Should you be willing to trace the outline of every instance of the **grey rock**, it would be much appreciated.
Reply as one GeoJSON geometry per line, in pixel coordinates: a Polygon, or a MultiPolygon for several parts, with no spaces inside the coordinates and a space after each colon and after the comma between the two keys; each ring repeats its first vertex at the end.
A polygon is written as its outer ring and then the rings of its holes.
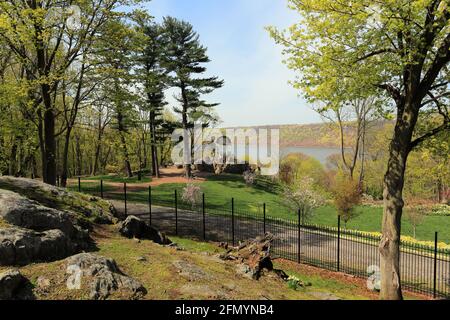
{"type": "Polygon", "coordinates": [[[236,272],[237,274],[249,279],[253,279],[253,276],[254,274],[251,269],[248,265],[241,263],[243,264],[240,264],[236,265],[236,272]]]}
{"type": "Polygon", "coordinates": [[[72,274],[74,269],[80,270],[82,276],[87,276],[95,278],[90,284],[90,299],[101,300],[108,298],[113,292],[118,291],[130,293],[130,298],[135,299],[141,297],[147,293],[147,292],[142,283],[135,279],[125,275],[121,272],[114,260],[94,254],[88,253],[83,253],[67,258],[67,267],[68,273],[72,274]]]}
{"type": "Polygon", "coordinates": [[[165,234],[160,232],[154,228],[148,225],[140,219],[134,216],[129,216],[121,223],[119,232],[124,236],[130,238],[147,239],[159,244],[167,245],[172,243],[169,238],[166,237],[165,234]]]}
{"type": "Polygon", "coordinates": [[[26,280],[22,275],[17,269],[13,269],[0,273],[0,300],[10,300],[14,298],[26,280]]]}
{"type": "Polygon", "coordinates": [[[48,289],[51,285],[51,281],[45,277],[41,276],[39,276],[36,281],[36,285],[39,289],[44,290],[48,289]]]}
{"type": "Polygon", "coordinates": [[[225,300],[230,299],[228,295],[225,291],[221,289],[217,289],[207,285],[186,284],[186,285],[181,286],[179,290],[181,294],[183,294],[196,299],[208,299],[225,300]]]}
{"type": "Polygon", "coordinates": [[[125,216],[117,211],[111,203],[96,197],[90,197],[69,191],[65,189],[46,184],[41,181],[37,180],[7,176],[0,176],[0,189],[10,190],[37,202],[49,208],[70,210],[70,211],[87,218],[92,218],[93,222],[98,223],[110,224],[114,223],[118,220],[124,220],[125,216]]]}
{"type": "Polygon", "coordinates": [[[0,229],[0,265],[25,265],[32,262],[47,261],[52,261],[64,258],[74,253],[74,246],[61,230],[50,230],[42,232],[37,232],[30,230],[17,227],[9,227],[11,228],[0,229]]]}
{"type": "Polygon", "coordinates": [[[189,280],[189,281],[210,280],[212,279],[212,276],[207,273],[201,268],[198,266],[188,262],[181,260],[177,260],[179,261],[174,261],[172,264],[177,270],[181,276],[189,280]]]}
{"type": "Polygon", "coordinates": [[[139,257],[137,259],[138,262],[146,262],[147,260],[147,258],[143,256],[139,257]]]}
{"type": "Polygon", "coordinates": [[[342,299],[338,297],[331,293],[325,292],[310,292],[308,293],[319,300],[340,300],[342,299]]]}
{"type": "Polygon", "coordinates": [[[81,248],[85,248],[85,245],[89,238],[87,230],[83,230],[77,223],[75,218],[68,212],[46,207],[41,205],[37,202],[26,198],[17,193],[5,190],[0,190],[0,217],[10,224],[40,232],[57,229],[61,230],[67,237],[71,239],[74,244],[79,244],[81,248]]]}

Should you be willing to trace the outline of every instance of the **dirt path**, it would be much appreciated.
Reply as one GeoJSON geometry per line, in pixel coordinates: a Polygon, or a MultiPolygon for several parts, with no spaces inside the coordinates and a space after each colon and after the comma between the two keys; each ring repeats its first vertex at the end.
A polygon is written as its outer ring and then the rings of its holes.
{"type": "MultiPolygon", "coordinates": [[[[127,184],[127,189],[130,191],[137,191],[148,188],[150,186],[154,187],[165,184],[175,184],[198,183],[202,183],[212,174],[206,173],[194,172],[194,178],[188,180],[184,175],[184,171],[175,167],[170,167],[166,168],[160,168],[160,178],[152,178],[151,182],[142,183],[140,182],[127,184]]],[[[104,181],[104,185],[113,188],[109,192],[115,193],[123,191],[123,182],[116,182],[104,181]]],[[[92,183],[97,180],[93,180],[81,179],[80,182],[83,183],[92,183]]],[[[74,179],[69,179],[69,184],[74,185],[78,183],[78,180],[74,179]]]]}

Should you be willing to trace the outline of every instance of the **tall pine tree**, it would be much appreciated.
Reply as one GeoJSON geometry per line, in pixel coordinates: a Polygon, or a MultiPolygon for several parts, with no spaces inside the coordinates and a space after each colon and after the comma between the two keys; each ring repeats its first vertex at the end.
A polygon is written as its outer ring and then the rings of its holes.
{"type": "Polygon", "coordinates": [[[157,178],[159,177],[158,148],[159,143],[158,132],[163,122],[162,115],[165,105],[167,105],[164,92],[167,88],[167,71],[162,65],[162,58],[165,48],[162,29],[160,25],[153,23],[148,23],[148,19],[143,19],[139,24],[140,29],[146,35],[145,43],[145,47],[142,53],[140,64],[140,71],[145,100],[143,109],[149,113],[149,121],[151,148],[152,168],[152,174],[157,178]]]}
{"type": "MultiPolygon", "coordinates": [[[[193,26],[189,23],[172,17],[165,17],[163,23],[163,27],[164,31],[163,36],[165,44],[164,65],[170,73],[169,80],[170,86],[180,89],[180,93],[176,98],[182,107],[173,110],[181,115],[182,122],[182,126],[185,132],[193,128],[194,122],[199,119],[209,119],[212,115],[211,110],[218,104],[209,104],[205,101],[201,99],[201,95],[210,93],[223,86],[224,82],[216,77],[208,77],[202,78],[201,76],[206,70],[205,64],[210,62],[207,52],[207,48],[201,45],[198,34],[193,30],[193,26]]],[[[188,150],[192,153],[192,144],[189,144],[188,135],[184,135],[184,153],[188,150]]],[[[186,178],[192,177],[191,164],[184,163],[186,178]]]]}

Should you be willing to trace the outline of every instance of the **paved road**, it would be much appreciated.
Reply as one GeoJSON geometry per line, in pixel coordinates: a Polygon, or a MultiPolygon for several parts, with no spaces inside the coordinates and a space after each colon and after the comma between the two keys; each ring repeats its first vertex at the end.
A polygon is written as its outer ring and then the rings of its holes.
{"type": "MultiPolygon", "coordinates": [[[[299,257],[299,243],[300,245],[300,261],[306,263],[332,270],[338,270],[338,243],[336,235],[330,232],[320,231],[303,228],[299,230],[296,225],[284,225],[274,221],[265,223],[266,232],[271,232],[275,237],[273,248],[273,253],[277,256],[297,261],[299,257]]],[[[344,272],[363,277],[367,277],[367,267],[372,266],[379,266],[378,244],[376,240],[357,240],[343,237],[340,242],[339,249],[339,270],[344,272]]],[[[152,224],[169,235],[174,235],[177,227],[178,235],[189,236],[203,240],[203,216],[201,212],[178,210],[178,224],[175,223],[175,212],[174,208],[152,206],[152,224]]],[[[422,254],[407,252],[401,252],[401,263],[402,281],[411,285],[417,290],[432,290],[433,286],[434,264],[433,256],[428,253],[422,254]]],[[[206,214],[205,219],[205,235],[207,241],[217,241],[232,242],[232,221],[230,216],[206,214]]],[[[264,221],[235,217],[234,230],[236,243],[264,234],[264,221]]],[[[444,260],[438,259],[437,268],[437,289],[450,295],[450,262],[448,257],[444,260]]],[[[135,215],[149,222],[149,207],[143,204],[128,203],[128,214],[135,215]]],[[[112,201],[118,210],[123,210],[124,204],[120,201],[112,201]]]]}

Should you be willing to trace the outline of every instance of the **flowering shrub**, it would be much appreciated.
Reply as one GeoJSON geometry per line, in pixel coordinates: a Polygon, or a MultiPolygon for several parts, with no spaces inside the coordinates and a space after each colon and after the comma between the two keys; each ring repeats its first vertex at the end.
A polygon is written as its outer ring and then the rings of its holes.
{"type": "Polygon", "coordinates": [[[308,219],[309,219],[312,214],[314,209],[319,207],[323,205],[324,201],[321,195],[314,191],[313,186],[313,180],[309,178],[304,178],[294,187],[286,187],[283,194],[286,204],[289,207],[294,211],[300,210],[301,219],[303,224],[308,219]]]}
{"type": "MultiPolygon", "coordinates": [[[[410,236],[402,235],[401,236],[401,241],[404,243],[414,244],[431,247],[434,247],[434,241],[426,241],[418,240],[410,236]]],[[[358,231],[358,235],[359,234],[363,236],[376,237],[380,237],[383,235],[379,232],[358,231]]],[[[444,242],[438,242],[438,248],[441,249],[446,250],[450,250],[450,244],[448,244],[444,242]]]]}
{"type": "Polygon", "coordinates": [[[305,282],[304,282],[300,279],[298,277],[294,276],[291,275],[287,280],[288,287],[291,289],[296,290],[303,288],[307,286],[311,286],[311,283],[305,282]]]}
{"type": "Polygon", "coordinates": [[[202,199],[202,194],[200,186],[197,185],[192,183],[188,183],[183,189],[182,194],[182,200],[187,203],[188,203],[194,208],[201,203],[202,199]]]}
{"type": "Polygon", "coordinates": [[[441,204],[437,205],[434,205],[431,210],[430,215],[437,216],[450,216],[450,206],[445,204],[441,204]]]}

